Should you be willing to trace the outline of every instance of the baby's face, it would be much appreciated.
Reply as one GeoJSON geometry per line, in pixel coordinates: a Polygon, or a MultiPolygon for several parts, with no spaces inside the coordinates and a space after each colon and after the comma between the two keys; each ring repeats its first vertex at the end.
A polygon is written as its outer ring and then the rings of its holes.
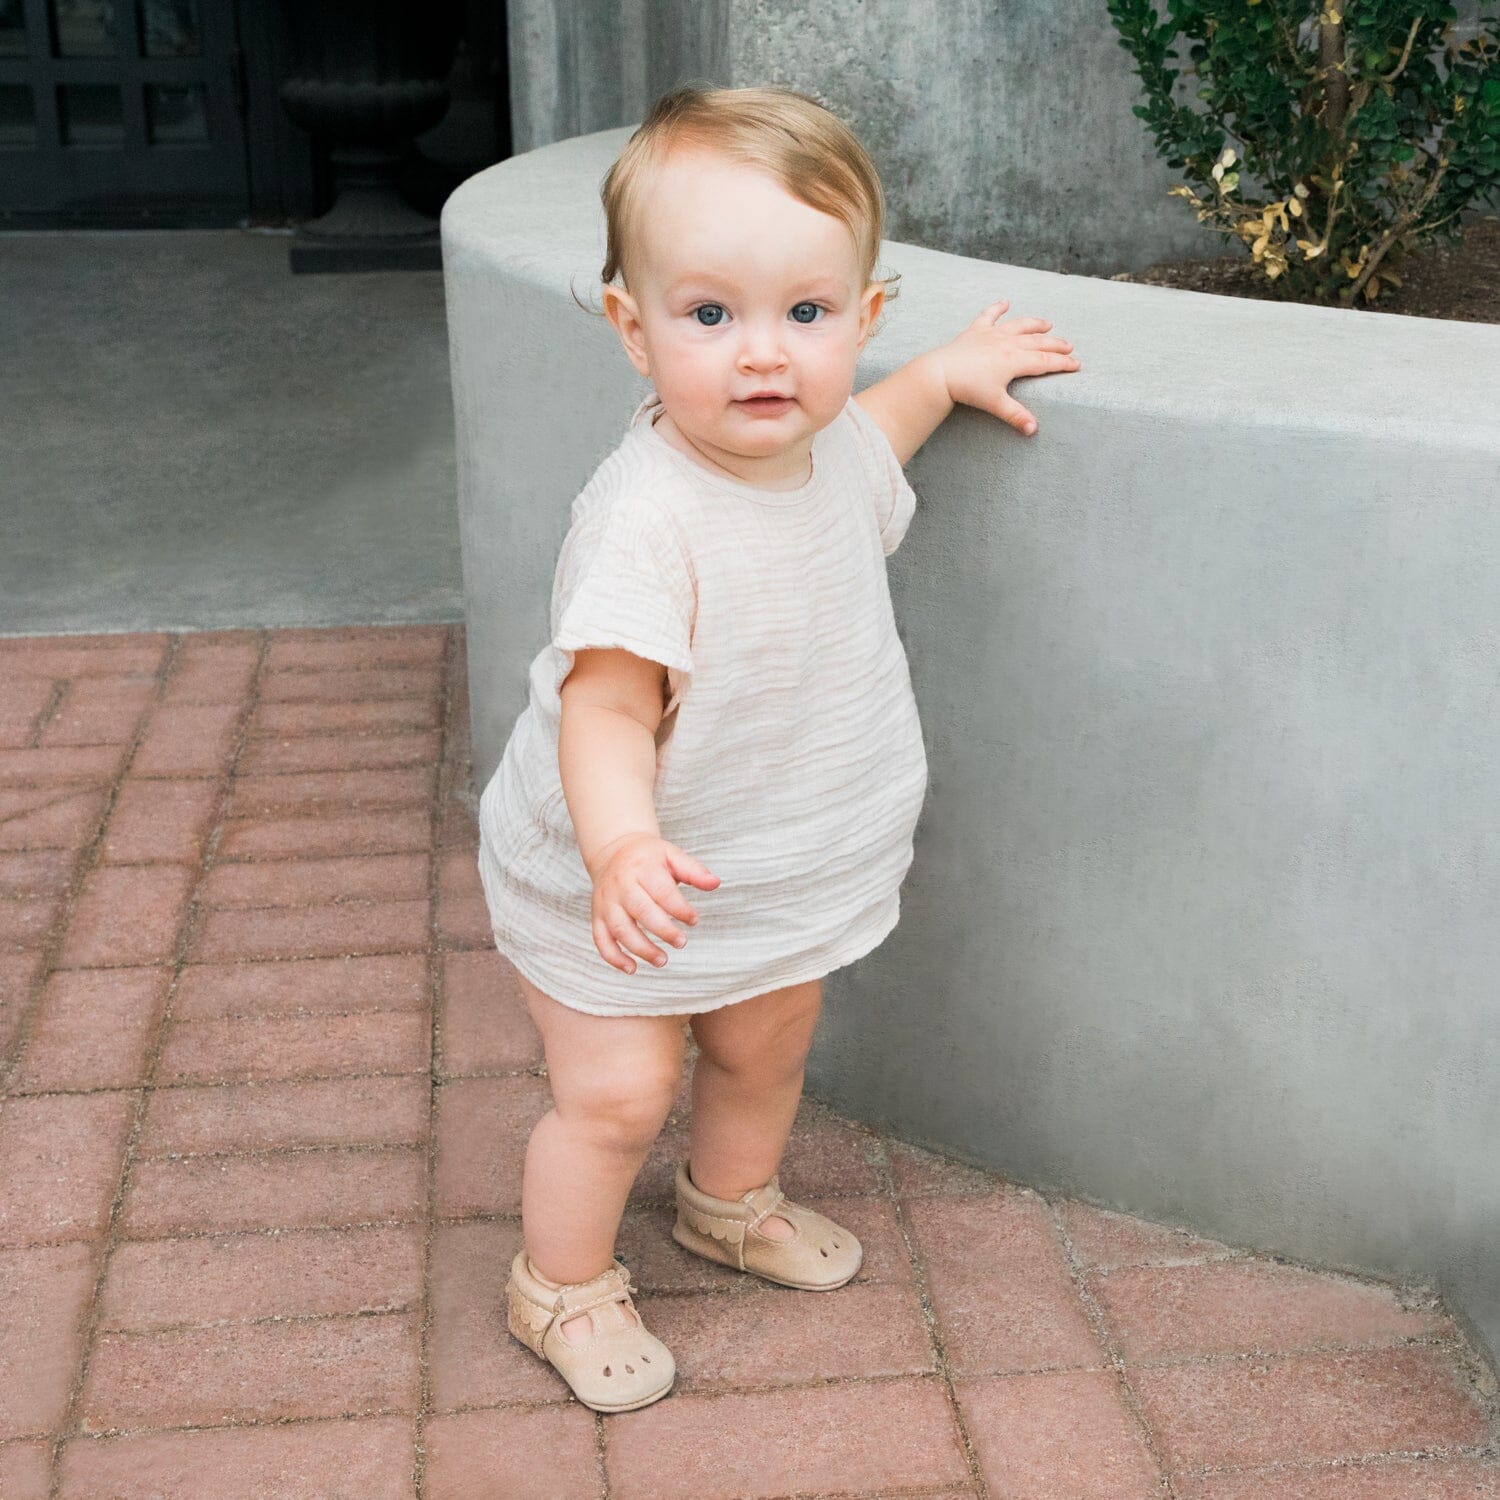
{"type": "Polygon", "coordinates": [[[702,454],[751,483],[787,483],[804,476],[813,434],[836,419],[852,392],[856,359],[879,309],[883,288],[863,285],[854,236],[844,222],[796,199],[766,172],[698,150],[675,152],[656,172],[643,195],[630,262],[630,291],[606,287],[605,306],[638,370],[650,377],[673,424],[702,454]]]}

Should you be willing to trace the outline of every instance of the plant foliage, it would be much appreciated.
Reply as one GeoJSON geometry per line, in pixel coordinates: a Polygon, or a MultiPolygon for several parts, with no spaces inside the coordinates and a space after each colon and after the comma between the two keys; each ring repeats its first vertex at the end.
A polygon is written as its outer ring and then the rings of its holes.
{"type": "Polygon", "coordinates": [[[1374,303],[1386,285],[1401,285],[1399,268],[1407,256],[1434,239],[1454,240],[1465,207],[1500,195],[1500,13],[1479,17],[1472,36],[1458,42],[1454,5],[1411,0],[1165,0],[1165,20],[1153,0],[1105,0],[1122,45],[1133,57],[1147,102],[1132,111],[1150,127],[1160,153],[1190,180],[1168,190],[1192,203],[1199,220],[1246,244],[1259,271],[1289,300],[1352,304],[1359,297],[1374,303]],[[1193,104],[1175,98],[1179,73],[1198,80],[1193,104]],[[1176,52],[1180,39],[1189,44],[1186,66],[1176,52]]]}

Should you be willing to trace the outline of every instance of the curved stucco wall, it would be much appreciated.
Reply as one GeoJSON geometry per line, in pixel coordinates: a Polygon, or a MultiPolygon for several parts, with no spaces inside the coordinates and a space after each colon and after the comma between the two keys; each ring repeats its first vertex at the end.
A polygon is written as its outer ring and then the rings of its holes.
{"type": "MultiPolygon", "coordinates": [[[[999,295],[1076,342],[1083,370],[1014,386],[1040,423],[1030,440],[985,414],[959,409],[909,465],[920,508],[889,574],[928,743],[931,782],[897,930],[876,953],[831,977],[807,1087],[846,1112],[1036,1184],[1318,1264],[1431,1278],[1494,1347],[1500,1338],[1500,392],[1500,328],[1208,296],[1029,270],[887,243],[903,292],[861,369],[860,386],[956,332],[999,295]]],[[[642,387],[603,320],[582,312],[603,255],[596,186],[627,130],[554,144],[486,170],[449,198],[443,217],[477,777],[488,778],[525,698],[527,665],[546,640],[550,583],[573,497],[617,439],[642,387]]]]}

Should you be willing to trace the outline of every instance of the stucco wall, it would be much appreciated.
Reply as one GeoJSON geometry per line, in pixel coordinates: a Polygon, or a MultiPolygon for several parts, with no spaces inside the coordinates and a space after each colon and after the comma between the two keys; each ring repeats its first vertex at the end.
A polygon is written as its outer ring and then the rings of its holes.
{"type": "MultiPolygon", "coordinates": [[[[1432,1277],[1492,1345],[1500,1344],[1500,685],[1500,416],[1500,328],[1190,294],[989,263],[888,242],[904,291],[860,371],[860,386],[955,333],[995,296],[1052,321],[1079,349],[1082,371],[1014,386],[1041,424],[1030,440],[981,412],[956,411],[908,467],[921,504],[889,576],[927,738],[931,783],[897,930],[877,952],[831,977],[808,1089],[851,1114],[1037,1184],[1319,1264],[1432,1277]]],[[[527,665],[546,640],[549,589],[572,498],[618,437],[641,386],[606,324],[576,308],[603,256],[595,186],[628,131],[551,146],[488,170],[458,189],[443,212],[477,773],[487,779],[525,698],[527,665]]]]}
{"type": "Polygon", "coordinates": [[[640,119],[653,97],[683,81],[739,86],[774,82],[800,88],[837,110],[858,131],[881,171],[890,203],[891,238],[1057,269],[1109,273],[1169,256],[1219,253],[1224,245],[1165,191],[1178,177],[1160,161],[1132,106],[1139,101],[1134,73],[1099,0],[889,0],[709,0],[512,0],[510,50],[516,150],[640,119]]]}
{"type": "MultiPolygon", "coordinates": [[[[1161,159],[1145,126],[1130,110],[1142,101],[1134,64],[1099,0],[675,0],[509,0],[510,62],[516,151],[639,120],[655,96],[685,81],[737,86],[777,82],[807,91],[839,112],[859,132],[881,171],[890,203],[889,237],[929,247],[1047,269],[1105,275],[1167,259],[1229,253],[1234,243],[1198,224],[1189,206],[1166,191],[1182,177],[1161,159]]],[[[1458,32],[1471,35],[1479,0],[1458,0],[1458,32]]],[[[1190,101],[1196,80],[1180,78],[1179,99],[1190,101]]]]}

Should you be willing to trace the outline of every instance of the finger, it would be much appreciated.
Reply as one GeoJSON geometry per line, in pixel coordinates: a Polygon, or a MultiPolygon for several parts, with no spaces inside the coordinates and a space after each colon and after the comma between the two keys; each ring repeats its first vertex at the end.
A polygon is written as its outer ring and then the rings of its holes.
{"type": "Polygon", "coordinates": [[[697,925],[698,914],[681,893],[669,874],[654,872],[642,878],[641,884],[646,893],[673,917],[689,925],[697,925]]]}
{"type": "Polygon", "coordinates": [[[680,931],[670,914],[665,910],[642,888],[638,888],[626,908],[635,921],[650,934],[669,942],[674,946],[681,947],[686,944],[686,935],[680,931]]]}
{"type": "Polygon", "coordinates": [[[633,973],[636,965],[609,933],[608,928],[600,918],[594,918],[592,922],[593,935],[596,947],[607,963],[627,973],[633,973]]]}
{"type": "Polygon", "coordinates": [[[1005,396],[993,409],[992,413],[1027,436],[1036,431],[1037,421],[1030,412],[1012,398],[1005,396]]]}
{"type": "Polygon", "coordinates": [[[708,890],[714,889],[719,883],[720,877],[713,874],[699,861],[676,846],[668,844],[668,864],[676,880],[708,890]]]}
{"type": "Polygon", "coordinates": [[[605,921],[611,935],[619,945],[628,952],[658,967],[665,964],[666,956],[640,929],[623,907],[616,906],[606,916],[605,921]]]}
{"type": "Polygon", "coordinates": [[[1081,366],[1077,356],[1069,352],[1059,352],[1036,348],[1028,348],[1025,359],[1009,361],[1013,368],[1010,379],[1024,379],[1059,372],[1070,372],[1081,366]]]}
{"type": "Polygon", "coordinates": [[[1050,320],[1033,317],[1018,318],[1010,319],[999,327],[1012,334],[1033,333],[1045,332],[1053,326],[1050,320]]]}
{"type": "Polygon", "coordinates": [[[984,327],[993,326],[1004,311],[1010,305],[1008,299],[1000,299],[982,310],[973,321],[970,327],[984,327]]]}

